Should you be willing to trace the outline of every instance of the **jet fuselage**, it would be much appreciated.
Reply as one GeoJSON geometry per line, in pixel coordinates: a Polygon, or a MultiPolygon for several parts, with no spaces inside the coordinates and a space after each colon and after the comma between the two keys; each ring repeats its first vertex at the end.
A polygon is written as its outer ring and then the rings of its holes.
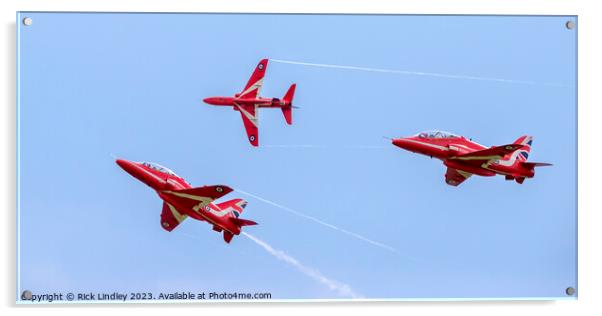
{"type": "Polygon", "coordinates": [[[218,106],[232,106],[234,110],[239,110],[236,105],[254,105],[261,108],[282,108],[291,106],[291,102],[287,102],[283,100],[276,98],[254,98],[250,99],[248,98],[226,97],[209,97],[202,100],[208,104],[218,106]]]}
{"type": "MultiPolygon", "coordinates": [[[[468,173],[483,176],[493,176],[497,174],[503,175],[510,179],[532,178],[534,175],[534,168],[528,168],[519,162],[525,161],[528,154],[528,150],[517,150],[509,153],[501,157],[496,158],[492,156],[490,161],[484,157],[468,157],[461,159],[460,156],[471,153],[485,150],[492,147],[486,147],[462,136],[442,133],[433,138],[434,134],[420,133],[419,135],[398,138],[391,140],[394,145],[408,151],[424,155],[441,160],[448,167],[468,173]],[[524,156],[519,159],[519,154],[524,156]]],[[[528,146],[530,150],[530,138],[525,140],[525,144],[520,146],[528,146]]]]}
{"type": "MultiPolygon", "coordinates": [[[[227,218],[234,216],[231,212],[221,209],[213,203],[209,203],[201,208],[186,206],[183,202],[182,195],[178,195],[178,191],[193,188],[185,180],[167,169],[163,171],[155,169],[150,164],[133,162],[121,159],[115,161],[121,168],[134,177],[148,186],[155,190],[158,195],[163,201],[176,208],[179,213],[189,216],[200,221],[205,221],[213,225],[216,231],[224,230],[236,235],[240,234],[240,228],[227,218]]],[[[186,196],[188,198],[201,200],[204,197],[186,196]]]]}

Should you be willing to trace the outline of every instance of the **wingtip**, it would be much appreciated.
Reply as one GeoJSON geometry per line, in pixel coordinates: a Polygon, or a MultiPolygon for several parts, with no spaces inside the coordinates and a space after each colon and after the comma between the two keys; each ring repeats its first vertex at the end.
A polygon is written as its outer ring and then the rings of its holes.
{"type": "Polygon", "coordinates": [[[223,185],[219,184],[217,185],[203,186],[208,188],[212,188],[219,194],[217,195],[222,195],[222,196],[230,193],[234,191],[234,189],[226,185],[223,185]]]}
{"type": "Polygon", "coordinates": [[[254,147],[258,147],[259,146],[259,142],[257,137],[254,135],[250,135],[248,138],[249,143],[254,147]]]}

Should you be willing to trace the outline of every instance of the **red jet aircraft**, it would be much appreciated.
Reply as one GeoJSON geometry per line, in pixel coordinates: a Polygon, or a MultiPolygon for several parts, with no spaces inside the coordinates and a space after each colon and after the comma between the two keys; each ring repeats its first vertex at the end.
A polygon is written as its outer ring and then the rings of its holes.
{"type": "Polygon", "coordinates": [[[526,178],[534,177],[535,167],[552,165],[547,163],[527,162],[532,143],[532,136],[521,136],[514,143],[501,146],[486,147],[464,137],[441,131],[431,131],[420,133],[414,136],[403,138],[391,139],[394,145],[406,150],[436,158],[442,160],[447,169],[445,176],[446,183],[453,186],[457,186],[474,174],[482,176],[493,176],[497,174],[504,175],[507,180],[514,180],[518,183],[522,184],[526,178]]]}
{"type": "Polygon", "coordinates": [[[234,95],[234,97],[208,97],[203,100],[205,103],[218,106],[232,106],[234,110],[240,112],[246,131],[250,143],[254,146],[258,146],[258,108],[280,108],[288,125],[292,125],[292,105],[296,84],[292,84],[284,96],[282,100],[275,98],[263,98],[258,95],[263,84],[263,80],[268,64],[268,59],[262,59],[255,69],[243,91],[234,95]]]}
{"type": "Polygon", "coordinates": [[[234,235],[239,235],[243,226],[257,225],[256,222],[239,218],[247,202],[241,199],[235,199],[216,204],[211,203],[215,200],[234,190],[227,186],[221,185],[206,186],[193,188],[183,179],[170,170],[157,164],[145,162],[140,163],[117,159],[116,163],[127,172],[156,191],[160,198],[164,201],[161,216],[161,227],[170,232],[189,216],[200,221],[205,221],[212,225],[214,231],[223,232],[223,238],[229,244],[234,235]]]}

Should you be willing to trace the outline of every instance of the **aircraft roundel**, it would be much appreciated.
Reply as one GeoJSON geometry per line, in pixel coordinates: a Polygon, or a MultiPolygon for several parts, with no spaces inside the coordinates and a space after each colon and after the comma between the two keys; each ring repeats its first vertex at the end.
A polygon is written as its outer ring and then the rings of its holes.
{"type": "Polygon", "coordinates": [[[258,67],[259,70],[261,70],[265,67],[264,66],[263,64],[259,64],[258,67]]]}
{"type": "Polygon", "coordinates": [[[223,188],[221,187],[217,187],[214,189],[218,192],[222,192],[223,190],[223,188]]]}
{"type": "Polygon", "coordinates": [[[252,143],[255,139],[255,136],[253,135],[252,134],[249,138],[249,139],[252,143]]]}

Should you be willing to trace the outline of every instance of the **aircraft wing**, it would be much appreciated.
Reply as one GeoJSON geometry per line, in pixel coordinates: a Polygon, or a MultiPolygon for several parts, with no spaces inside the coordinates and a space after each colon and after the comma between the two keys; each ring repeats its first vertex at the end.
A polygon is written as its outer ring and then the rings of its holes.
{"type": "Polygon", "coordinates": [[[238,109],[241,115],[248,138],[248,139],[253,146],[258,146],[258,113],[256,109],[255,105],[249,105],[245,104],[241,105],[235,103],[235,105],[238,109]]]}
{"type": "Polygon", "coordinates": [[[217,199],[233,191],[230,187],[222,185],[213,185],[187,189],[171,191],[170,190],[162,191],[161,194],[168,195],[171,201],[179,206],[196,211],[198,211],[217,199]]]}
{"type": "Polygon", "coordinates": [[[480,165],[489,161],[494,160],[500,159],[506,155],[524,147],[524,145],[518,144],[508,144],[506,145],[493,147],[486,149],[472,152],[464,154],[449,158],[447,159],[455,160],[459,160],[467,162],[474,162],[480,165]]]}
{"type": "Polygon", "coordinates": [[[178,226],[182,222],[189,216],[179,213],[176,208],[172,205],[164,202],[161,214],[161,225],[163,229],[170,232],[178,226]]]}
{"type": "Polygon", "coordinates": [[[259,94],[261,88],[263,84],[263,80],[267,67],[268,63],[268,59],[262,59],[256,67],[244,89],[239,95],[240,98],[256,98],[259,94]]]}
{"type": "Polygon", "coordinates": [[[463,182],[471,176],[473,175],[470,173],[451,168],[448,167],[445,176],[446,183],[449,185],[456,186],[460,185],[463,182]]]}

